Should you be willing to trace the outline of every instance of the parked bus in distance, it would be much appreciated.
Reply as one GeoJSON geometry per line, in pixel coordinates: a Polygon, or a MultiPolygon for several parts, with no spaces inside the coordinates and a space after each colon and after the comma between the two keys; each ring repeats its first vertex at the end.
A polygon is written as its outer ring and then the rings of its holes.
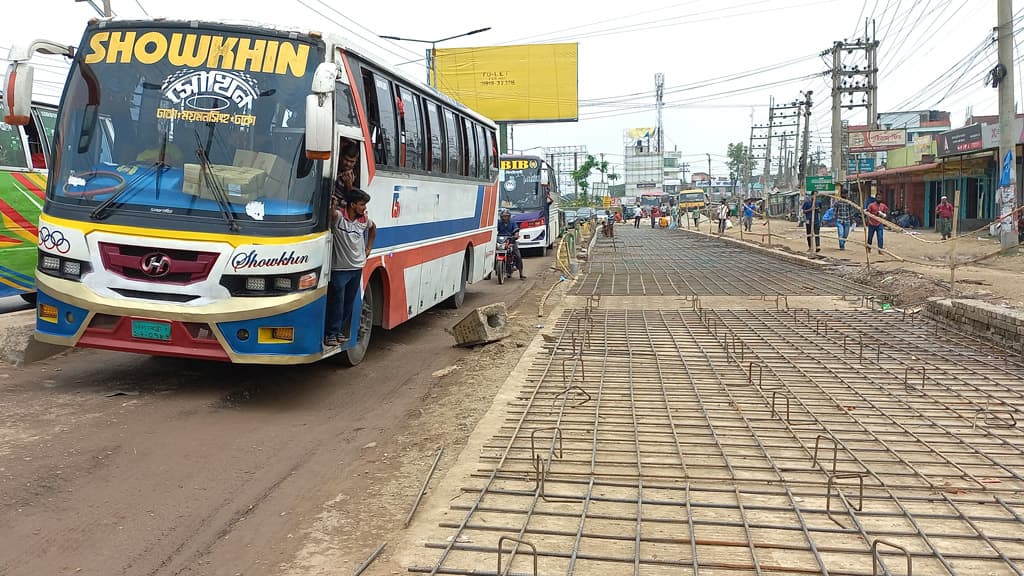
{"type": "MultiPolygon", "coordinates": [[[[31,303],[35,302],[34,270],[36,266],[37,248],[40,238],[38,223],[45,195],[47,168],[51,163],[50,152],[57,113],[55,106],[39,103],[32,103],[28,113],[27,124],[13,125],[2,121],[8,114],[0,91],[0,297],[19,296],[31,303]]],[[[44,233],[42,242],[57,251],[65,247],[62,237],[44,233]]]]}
{"type": "Polygon", "coordinates": [[[678,193],[677,198],[677,205],[682,210],[701,210],[707,205],[706,196],[703,190],[685,190],[678,193]]]}
{"type": "MultiPolygon", "coordinates": [[[[36,339],[54,344],[253,364],[299,364],[334,356],[351,365],[363,360],[374,326],[393,328],[439,303],[460,307],[468,284],[482,279],[492,269],[497,209],[498,158],[494,123],[337,37],[322,33],[244,24],[159,20],[96,20],[86,27],[59,107],[53,162],[40,221],[36,339]],[[377,226],[376,241],[363,270],[363,284],[346,337],[339,347],[324,342],[332,248],[330,201],[340,174],[342,147],[356,155],[351,184],[371,194],[369,213],[377,226]],[[42,243],[44,233],[62,241],[42,243]]],[[[11,117],[18,119],[28,113],[32,74],[29,56],[36,51],[73,55],[71,48],[38,40],[27,48],[12,49],[7,77],[11,117]]]]}
{"type": "Polygon", "coordinates": [[[554,171],[548,163],[542,158],[534,156],[501,155],[500,160],[499,187],[499,209],[508,209],[511,213],[512,221],[520,224],[520,238],[518,244],[521,250],[535,248],[541,255],[545,255],[548,248],[553,246],[560,234],[557,181],[554,171]]]}

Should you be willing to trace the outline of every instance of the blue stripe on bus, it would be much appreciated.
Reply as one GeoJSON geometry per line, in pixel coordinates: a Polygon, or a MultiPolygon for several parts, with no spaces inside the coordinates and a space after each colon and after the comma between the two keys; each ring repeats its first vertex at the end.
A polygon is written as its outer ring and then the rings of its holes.
{"type": "Polygon", "coordinates": [[[447,236],[474,231],[480,229],[480,222],[484,200],[484,186],[480,185],[478,190],[474,216],[457,219],[429,222],[383,228],[378,228],[374,248],[385,248],[447,236]]]}
{"type": "Polygon", "coordinates": [[[20,279],[24,282],[27,282],[30,286],[34,283],[34,278],[6,267],[0,265],[0,274],[7,276],[11,279],[16,281],[20,279]]]}
{"type": "Polygon", "coordinates": [[[16,289],[3,283],[0,283],[0,298],[7,297],[16,296],[25,293],[26,291],[16,289]]]}

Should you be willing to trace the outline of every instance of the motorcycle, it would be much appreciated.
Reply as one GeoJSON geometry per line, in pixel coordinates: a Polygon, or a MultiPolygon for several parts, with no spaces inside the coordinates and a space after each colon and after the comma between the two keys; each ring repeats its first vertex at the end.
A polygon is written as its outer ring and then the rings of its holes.
{"type": "Polygon", "coordinates": [[[515,238],[511,236],[503,236],[499,235],[496,242],[496,249],[494,267],[494,272],[497,277],[498,284],[503,284],[504,280],[512,277],[513,270],[515,270],[515,257],[514,252],[515,238]]]}

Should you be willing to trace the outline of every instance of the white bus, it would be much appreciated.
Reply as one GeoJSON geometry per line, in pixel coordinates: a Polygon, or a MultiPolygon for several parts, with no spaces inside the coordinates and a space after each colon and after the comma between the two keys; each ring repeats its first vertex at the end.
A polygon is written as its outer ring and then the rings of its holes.
{"type": "Polygon", "coordinates": [[[36,51],[75,54],[56,124],[53,162],[38,231],[62,239],[60,251],[39,246],[36,338],[49,343],[245,363],[285,364],[310,362],[336,355],[351,365],[363,359],[374,324],[390,329],[442,302],[460,306],[467,286],[488,274],[494,256],[498,162],[494,123],[334,36],[314,31],[214,22],[97,20],[87,26],[78,52],[43,40],[12,53],[6,84],[11,119],[28,112],[31,85],[30,55],[36,51]],[[328,348],[323,342],[331,250],[329,204],[339,164],[339,151],[348,139],[359,144],[356,184],[371,195],[369,214],[377,224],[377,239],[363,274],[364,288],[346,343],[328,348]]]}

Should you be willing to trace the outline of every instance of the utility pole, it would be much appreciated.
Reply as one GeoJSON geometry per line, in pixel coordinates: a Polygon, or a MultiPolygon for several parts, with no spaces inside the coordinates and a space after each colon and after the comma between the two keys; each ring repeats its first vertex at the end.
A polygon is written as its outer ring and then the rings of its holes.
{"type": "Polygon", "coordinates": [[[655,73],[656,97],[657,125],[656,144],[658,153],[662,155],[664,148],[663,119],[663,105],[664,83],[664,73],[655,73]]]}
{"type": "Polygon", "coordinates": [[[831,141],[832,147],[832,174],[835,182],[841,183],[846,179],[842,164],[841,101],[841,83],[840,79],[841,67],[841,56],[842,42],[835,42],[832,49],[833,60],[832,67],[832,137],[831,141]]]}
{"type": "Polygon", "coordinates": [[[867,125],[869,130],[878,129],[877,118],[878,114],[877,103],[878,42],[874,35],[874,20],[865,20],[865,37],[849,42],[845,41],[835,41],[831,49],[822,52],[821,56],[832,54],[832,66],[831,70],[832,84],[832,171],[835,182],[842,182],[846,176],[843,149],[842,109],[867,108],[867,125]],[[843,51],[850,52],[863,51],[865,60],[864,65],[844,66],[842,59],[843,51]],[[860,103],[854,102],[852,97],[861,93],[863,97],[860,103]],[[843,104],[843,95],[848,95],[849,103],[843,104]]]}
{"type": "Polygon", "coordinates": [[[768,192],[770,188],[771,151],[772,131],[774,123],[774,115],[775,109],[774,102],[774,98],[770,96],[769,117],[769,121],[767,135],[767,143],[765,149],[764,180],[762,189],[766,199],[768,196],[768,192]]]}
{"type": "Polygon", "coordinates": [[[1001,246],[1005,249],[1017,245],[1018,241],[1012,215],[1016,199],[1016,160],[1014,156],[1016,141],[1015,121],[1013,17],[1012,12],[1012,0],[997,0],[998,26],[998,55],[999,65],[992,73],[994,81],[998,89],[999,103],[1000,145],[999,167],[1008,162],[1009,178],[1000,177],[1000,185],[998,189],[1001,221],[1000,232],[1001,246]]]}
{"type": "Polygon", "coordinates": [[[803,103],[804,125],[803,138],[800,157],[797,176],[797,189],[804,190],[805,179],[807,175],[806,171],[808,163],[809,141],[809,127],[812,105],[812,97],[813,91],[809,91],[803,93],[805,99],[803,103]]]}

